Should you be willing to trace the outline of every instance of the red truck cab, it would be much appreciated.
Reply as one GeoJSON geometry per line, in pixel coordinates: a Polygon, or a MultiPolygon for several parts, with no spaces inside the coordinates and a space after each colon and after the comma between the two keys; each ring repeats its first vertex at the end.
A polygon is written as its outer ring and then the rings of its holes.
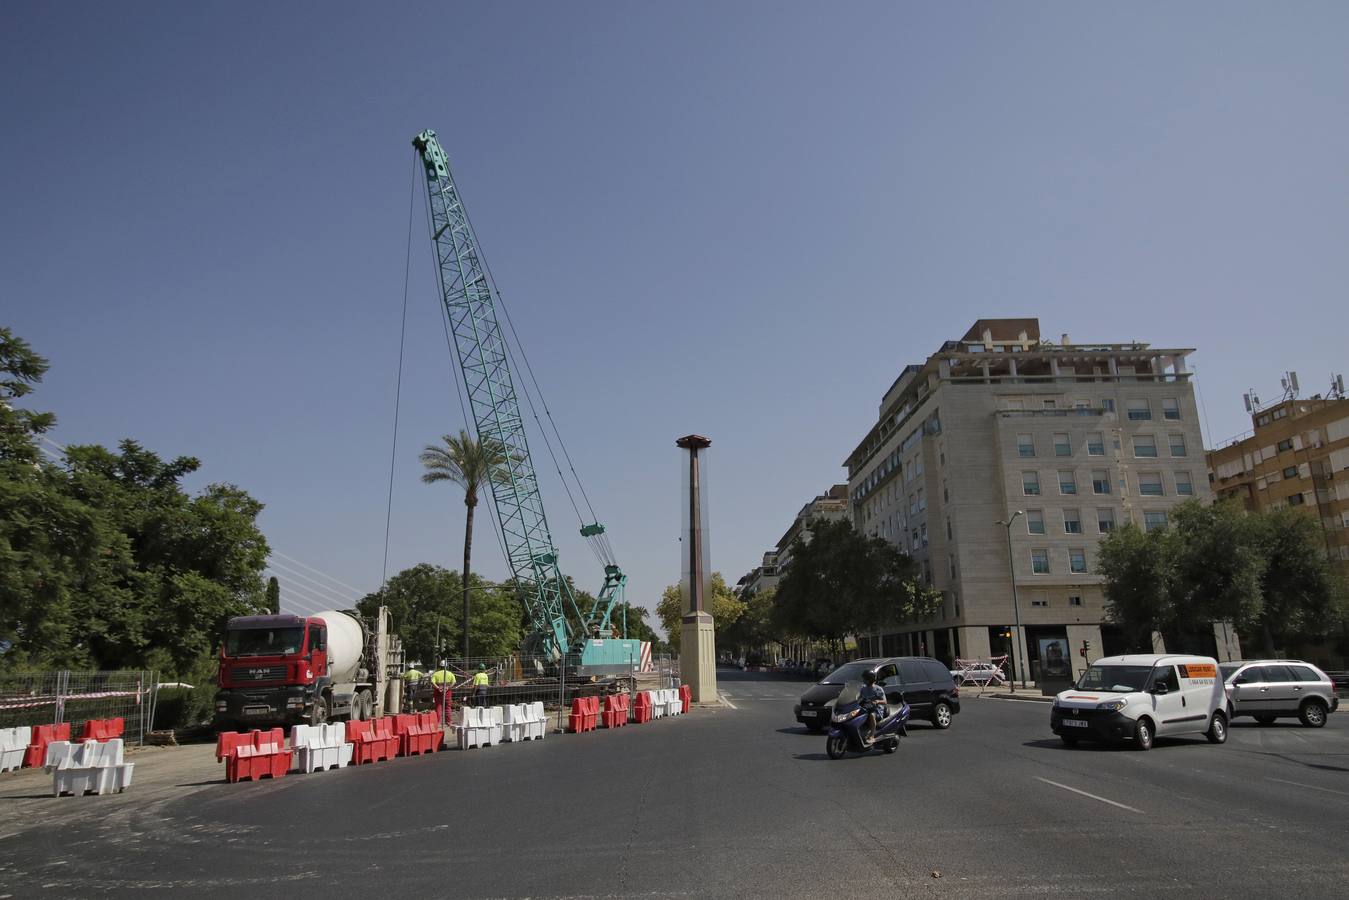
{"type": "Polygon", "coordinates": [[[329,682],[327,627],[322,619],[282,614],[235,617],[229,620],[220,651],[217,694],[215,700],[215,724],[218,731],[322,722],[327,717],[322,695],[329,682]]]}

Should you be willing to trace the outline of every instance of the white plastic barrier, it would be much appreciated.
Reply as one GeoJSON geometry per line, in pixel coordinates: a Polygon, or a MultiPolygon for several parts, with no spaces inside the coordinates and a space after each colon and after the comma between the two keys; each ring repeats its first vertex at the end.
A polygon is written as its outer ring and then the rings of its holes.
{"type": "Polygon", "coordinates": [[[528,740],[527,727],[527,713],[525,704],[515,704],[504,707],[504,733],[503,740],[511,742],[516,742],[528,740]]]}
{"type": "Polygon", "coordinates": [[[489,717],[489,726],[491,729],[491,744],[497,744],[503,741],[504,734],[504,708],[500,706],[496,706],[485,709],[489,717]]]}
{"type": "Polygon", "coordinates": [[[48,744],[44,766],[53,776],[53,797],[68,793],[78,796],[91,792],[100,794],[123,791],[132,784],[134,764],[123,762],[123,739],[112,739],[107,741],[72,744],[67,741],[56,741],[48,744]]]}
{"type": "Polygon", "coordinates": [[[662,692],[666,696],[667,715],[673,716],[682,714],[682,703],[677,689],[667,689],[662,692]]]}
{"type": "Polygon", "coordinates": [[[0,729],[0,773],[21,768],[26,750],[31,742],[31,726],[21,726],[13,728],[0,729]]]}
{"type": "Polygon", "coordinates": [[[353,745],[345,740],[345,723],[327,723],[319,725],[297,725],[292,728],[291,743],[295,756],[295,767],[299,772],[309,773],[348,766],[353,756],[353,745]]]}
{"type": "Polygon", "coordinates": [[[529,704],[524,704],[527,716],[526,729],[527,739],[533,739],[542,740],[547,730],[546,724],[547,720],[544,710],[544,705],[540,700],[529,704]]]}
{"type": "Polygon", "coordinates": [[[492,742],[493,731],[491,714],[486,708],[463,707],[460,712],[460,722],[455,729],[459,749],[489,746],[492,742]]]}

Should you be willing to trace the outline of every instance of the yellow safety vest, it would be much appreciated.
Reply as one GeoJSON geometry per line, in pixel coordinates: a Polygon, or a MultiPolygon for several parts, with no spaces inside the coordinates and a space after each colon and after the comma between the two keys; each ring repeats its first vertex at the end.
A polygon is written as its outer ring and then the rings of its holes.
{"type": "Polygon", "coordinates": [[[452,688],[456,683],[456,678],[453,673],[447,670],[438,670],[431,675],[431,682],[436,685],[442,685],[449,684],[452,688]]]}
{"type": "Polygon", "coordinates": [[[480,686],[486,686],[490,683],[490,679],[487,673],[480,671],[473,676],[473,684],[475,687],[480,686]]]}

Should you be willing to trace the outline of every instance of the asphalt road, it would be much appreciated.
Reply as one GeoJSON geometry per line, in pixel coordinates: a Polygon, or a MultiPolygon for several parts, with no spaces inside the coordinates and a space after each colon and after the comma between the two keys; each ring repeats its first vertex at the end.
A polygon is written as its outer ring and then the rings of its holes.
{"type": "Polygon", "coordinates": [[[827,894],[960,897],[1161,895],[1195,897],[1344,897],[1349,889],[1349,713],[1334,714],[1324,730],[1236,723],[1225,747],[1198,740],[1159,740],[1153,752],[1062,747],[1049,731],[1045,704],[968,698],[949,732],[916,724],[896,754],[828,760],[823,739],[793,725],[790,704],[806,685],[722,670],[722,686],[736,708],[698,710],[685,717],[581,735],[550,735],[545,741],[394,761],[352,770],[231,786],[207,778],[115,797],[39,799],[43,781],[28,775],[29,791],[0,794],[0,896],[145,895],[279,896],[572,897],[681,896],[800,897],[827,894]]]}

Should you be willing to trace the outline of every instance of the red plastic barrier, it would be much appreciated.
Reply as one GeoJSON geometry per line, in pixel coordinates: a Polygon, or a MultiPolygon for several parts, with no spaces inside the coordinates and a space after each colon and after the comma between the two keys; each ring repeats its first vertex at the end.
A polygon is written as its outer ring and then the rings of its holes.
{"type": "Polygon", "coordinates": [[[691,702],[691,685],[684,684],[679,686],[679,697],[682,703],[682,713],[689,713],[691,702]]]}
{"type": "Polygon", "coordinates": [[[80,736],[76,740],[77,744],[94,741],[101,742],[122,737],[124,733],[124,719],[119,717],[102,720],[88,720],[83,724],[80,736]]]}
{"type": "Polygon", "coordinates": [[[254,730],[246,734],[236,733],[223,733],[218,737],[217,755],[224,753],[227,781],[234,783],[243,780],[259,780],[265,777],[276,778],[283,777],[291,768],[292,751],[285,746],[284,729],[274,728],[267,731],[254,730]]]}
{"type": "Polygon", "coordinates": [[[653,711],[649,692],[642,691],[638,693],[635,698],[632,708],[633,714],[633,721],[638,724],[646,723],[651,721],[653,711]]]}
{"type": "Polygon", "coordinates": [[[579,733],[589,730],[587,726],[588,720],[587,711],[587,703],[585,698],[574,698],[572,708],[568,720],[568,730],[574,733],[579,733]]]}
{"type": "Polygon", "coordinates": [[[396,754],[398,738],[392,734],[392,729],[388,717],[376,720],[350,721],[346,723],[346,739],[353,744],[353,764],[358,765],[389,759],[396,754]]]}
{"type": "Polygon", "coordinates": [[[629,707],[627,694],[616,694],[606,697],[603,715],[603,723],[606,728],[612,728],[624,726],[628,723],[629,707]]]}
{"type": "Polygon", "coordinates": [[[597,728],[599,723],[600,709],[600,699],[597,695],[588,698],[587,714],[588,730],[593,730],[597,728]]]}
{"type": "Polygon", "coordinates": [[[443,734],[439,726],[438,714],[434,711],[430,713],[412,714],[400,714],[394,718],[394,731],[399,740],[397,754],[401,756],[419,755],[438,750],[443,734]]]}
{"type": "Polygon", "coordinates": [[[25,753],[23,763],[23,767],[40,767],[45,763],[47,745],[54,741],[70,741],[71,727],[69,723],[63,723],[59,725],[42,725],[33,727],[31,741],[25,753]]]}

